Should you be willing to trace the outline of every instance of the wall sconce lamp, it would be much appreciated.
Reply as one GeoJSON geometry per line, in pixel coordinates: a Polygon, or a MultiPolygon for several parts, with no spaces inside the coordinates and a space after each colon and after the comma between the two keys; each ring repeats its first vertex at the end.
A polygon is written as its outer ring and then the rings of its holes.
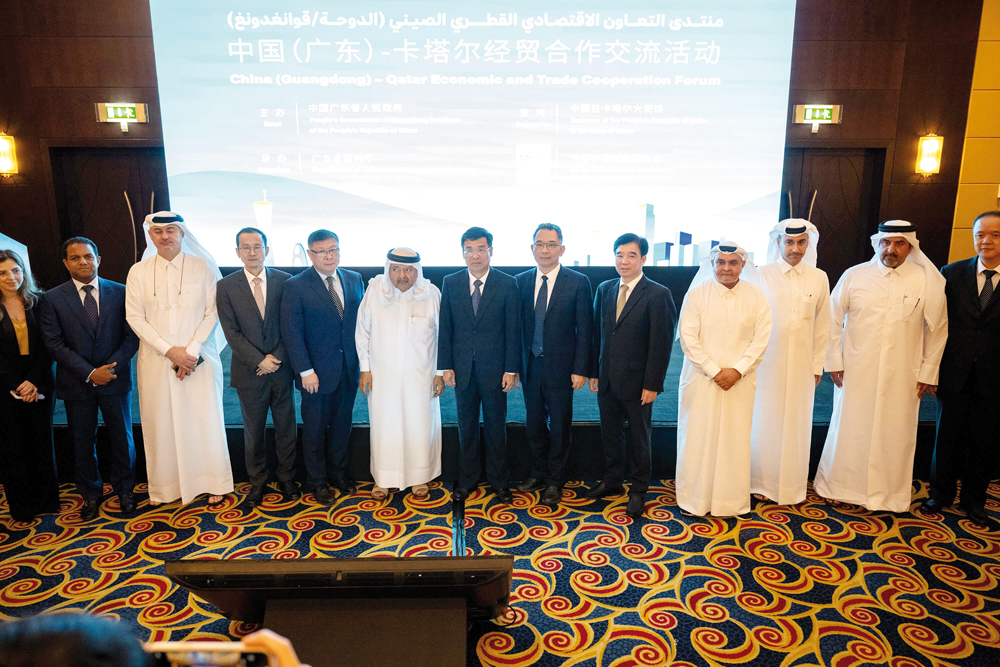
{"type": "Polygon", "coordinates": [[[5,134],[0,131],[0,175],[7,177],[18,172],[18,167],[15,149],[14,138],[5,134]]]}
{"type": "Polygon", "coordinates": [[[916,173],[926,176],[940,172],[941,158],[944,138],[931,134],[920,138],[918,144],[918,155],[916,165],[916,173]]]}

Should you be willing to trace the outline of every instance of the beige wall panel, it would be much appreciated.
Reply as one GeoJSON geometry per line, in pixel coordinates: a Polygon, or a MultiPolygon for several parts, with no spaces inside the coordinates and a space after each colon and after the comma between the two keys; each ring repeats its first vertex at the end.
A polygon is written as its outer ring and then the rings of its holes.
{"type": "MultiPolygon", "coordinates": [[[[966,140],[960,183],[981,183],[1000,184],[1000,138],[971,138],[966,140]]],[[[944,149],[947,150],[947,143],[944,149]]]]}
{"type": "Polygon", "coordinates": [[[951,243],[949,255],[949,263],[968,258],[972,256],[975,252],[973,245],[972,228],[955,228],[952,232],[951,243]]]}
{"type": "Polygon", "coordinates": [[[959,227],[971,225],[976,216],[983,212],[1000,208],[997,198],[998,184],[960,184],[958,189],[954,219],[955,225],[959,227]]]}

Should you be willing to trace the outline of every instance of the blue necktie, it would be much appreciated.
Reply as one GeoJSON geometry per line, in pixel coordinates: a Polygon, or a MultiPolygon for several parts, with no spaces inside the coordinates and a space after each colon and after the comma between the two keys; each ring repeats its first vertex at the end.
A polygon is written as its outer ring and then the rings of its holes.
{"type": "Polygon", "coordinates": [[[480,287],[483,284],[481,280],[474,280],[474,290],[471,295],[474,315],[478,315],[478,309],[481,299],[482,295],[480,287]]]}
{"type": "Polygon", "coordinates": [[[543,344],[544,322],[546,316],[548,291],[547,284],[547,276],[542,275],[542,284],[540,288],[536,299],[534,313],[534,330],[531,350],[534,357],[540,357],[543,353],[543,344]]]}
{"type": "Polygon", "coordinates": [[[99,317],[98,305],[96,300],[92,294],[94,287],[90,285],[82,287],[86,293],[83,303],[84,311],[91,328],[91,333],[96,333],[98,327],[99,317]]]}

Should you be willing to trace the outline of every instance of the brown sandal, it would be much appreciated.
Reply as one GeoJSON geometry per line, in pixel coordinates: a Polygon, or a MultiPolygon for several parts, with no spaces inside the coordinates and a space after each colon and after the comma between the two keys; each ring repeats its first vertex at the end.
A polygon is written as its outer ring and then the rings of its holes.
{"type": "Polygon", "coordinates": [[[422,484],[413,487],[411,491],[413,496],[419,498],[423,498],[427,497],[429,493],[429,489],[426,484],[422,484]]]}
{"type": "Polygon", "coordinates": [[[388,495],[388,489],[375,485],[371,492],[372,498],[376,500],[384,500],[388,495]]]}

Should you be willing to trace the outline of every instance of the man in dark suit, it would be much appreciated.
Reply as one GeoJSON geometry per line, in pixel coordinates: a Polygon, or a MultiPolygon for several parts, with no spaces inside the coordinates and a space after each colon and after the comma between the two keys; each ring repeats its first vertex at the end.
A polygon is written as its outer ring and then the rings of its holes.
{"type": "Polygon", "coordinates": [[[244,267],[242,271],[234,272],[217,283],[217,306],[220,324],[232,351],[230,385],[238,391],[244,428],[245,460],[251,487],[247,499],[252,508],[262,503],[267,481],[266,418],[270,408],[275,428],[275,448],[278,460],[277,475],[280,491],[287,501],[300,498],[300,493],[293,479],[297,430],[293,394],[293,375],[285,348],[280,338],[280,304],[285,281],[290,277],[288,273],[263,267],[269,250],[265,233],[255,228],[243,228],[236,235],[236,252],[244,267]]]}
{"type": "Polygon", "coordinates": [[[509,485],[509,469],[506,444],[506,392],[516,386],[520,365],[520,303],[515,278],[490,268],[493,235],[481,227],[472,227],[462,235],[461,242],[467,269],[444,277],[440,316],[438,365],[448,386],[455,387],[460,441],[460,478],[453,495],[455,501],[463,501],[478,484],[481,471],[479,416],[482,407],[486,457],[486,478],[500,503],[509,504],[513,500],[509,485]]]}
{"type": "Polygon", "coordinates": [[[647,259],[648,243],[646,239],[630,233],[620,236],[615,242],[616,269],[621,279],[605,281],[597,288],[594,305],[594,338],[591,368],[594,375],[589,381],[591,391],[597,392],[606,462],[604,480],[586,495],[593,498],[622,494],[627,452],[631,460],[632,474],[626,513],[635,520],[642,516],[651,473],[652,404],[657,394],[662,392],[674,336],[675,308],[669,289],[647,279],[641,270],[647,259]],[[627,447],[624,424],[628,421],[627,447]]]}
{"type": "Polygon", "coordinates": [[[41,304],[40,323],[45,346],[57,363],[57,394],[64,402],[68,424],[74,441],[76,482],[84,503],[79,516],[85,522],[96,518],[103,495],[103,481],[98,468],[96,449],[98,409],[102,414],[110,438],[112,486],[119,499],[120,511],[128,516],[136,510],[133,492],[135,477],[135,453],[132,429],[131,402],[131,360],[138,350],[139,340],[125,320],[125,285],[98,278],[100,259],[95,243],[83,237],[72,237],[63,244],[64,264],[72,279],[49,291],[41,304]]]}
{"type": "Polygon", "coordinates": [[[929,497],[922,505],[922,510],[937,513],[955,501],[958,479],[962,479],[960,505],[973,523],[985,527],[991,524],[984,508],[987,488],[995,466],[1000,420],[996,407],[996,381],[1000,374],[1000,309],[996,295],[1000,274],[1000,210],[980,214],[974,222],[973,233],[976,256],[944,266],[941,270],[946,279],[946,295],[948,311],[948,336],[940,367],[937,395],[939,407],[936,444],[929,497]]]}
{"type": "Polygon", "coordinates": [[[302,399],[303,450],[308,486],[318,503],[328,506],[336,502],[330,486],[344,494],[353,493],[355,488],[348,476],[348,443],[352,426],[353,407],[360,377],[360,372],[355,340],[357,314],[364,292],[360,273],[339,268],[340,257],[339,238],[328,230],[317,230],[308,236],[308,254],[313,266],[287,280],[281,302],[281,339],[287,350],[302,399]]]}
{"type": "Polygon", "coordinates": [[[516,276],[522,305],[521,374],[526,412],[526,433],[532,456],[532,470],[529,478],[517,487],[527,493],[545,488],[541,503],[551,506],[558,505],[566,475],[571,439],[573,392],[585,385],[589,374],[593,319],[593,294],[589,280],[585,275],[560,265],[559,260],[565,250],[561,230],[556,224],[542,223],[535,231],[531,248],[538,267],[516,276]]]}

